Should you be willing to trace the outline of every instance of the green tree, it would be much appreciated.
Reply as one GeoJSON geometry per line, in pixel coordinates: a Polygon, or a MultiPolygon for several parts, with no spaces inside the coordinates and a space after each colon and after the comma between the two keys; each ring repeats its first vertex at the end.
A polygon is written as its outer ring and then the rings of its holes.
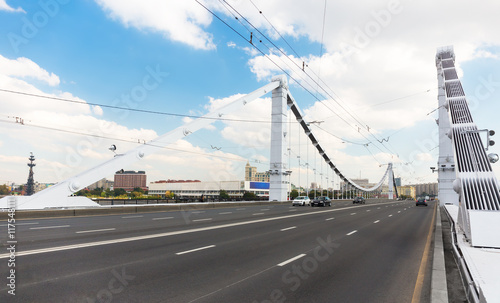
{"type": "Polygon", "coordinates": [[[138,192],[142,194],[146,193],[145,192],[142,188],[138,187],[136,187],[132,190],[135,192],[138,192]]]}
{"type": "Polygon", "coordinates": [[[251,192],[245,192],[243,195],[243,200],[248,201],[253,201],[257,200],[258,197],[253,193],[251,192]]]}
{"type": "Polygon", "coordinates": [[[226,200],[231,198],[230,197],[228,193],[224,190],[220,190],[219,195],[220,199],[226,200]]]}
{"type": "Polygon", "coordinates": [[[96,196],[101,196],[102,191],[103,193],[103,189],[102,187],[100,188],[96,188],[92,190],[90,190],[90,194],[96,196]]]}
{"type": "Polygon", "coordinates": [[[75,192],[74,195],[79,196],[88,196],[90,195],[90,191],[87,189],[82,189],[82,190],[75,192]]]}
{"type": "Polygon", "coordinates": [[[113,194],[116,198],[118,196],[125,195],[127,194],[125,190],[126,189],[120,188],[116,188],[113,190],[113,194]]]}
{"type": "Polygon", "coordinates": [[[8,187],[6,186],[8,185],[0,185],[0,195],[6,195],[10,193],[8,192],[10,192],[8,187]]]}
{"type": "Polygon", "coordinates": [[[297,190],[296,189],[292,189],[294,190],[291,190],[290,195],[290,200],[292,200],[296,198],[299,194],[297,190]]]}
{"type": "Polygon", "coordinates": [[[131,195],[132,198],[140,198],[143,194],[143,193],[136,191],[132,191],[130,195],[131,195]]]}

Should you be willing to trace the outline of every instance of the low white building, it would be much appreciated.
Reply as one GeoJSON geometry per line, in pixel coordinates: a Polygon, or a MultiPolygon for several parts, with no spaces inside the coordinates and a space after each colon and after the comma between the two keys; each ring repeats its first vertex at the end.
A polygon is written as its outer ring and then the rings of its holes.
{"type": "Polygon", "coordinates": [[[239,181],[212,181],[208,182],[194,181],[185,182],[179,181],[158,181],[149,183],[149,195],[158,195],[164,197],[167,192],[174,193],[177,197],[187,199],[199,199],[203,195],[204,199],[219,199],[220,190],[224,190],[232,199],[241,199],[245,192],[251,192],[262,198],[269,198],[269,182],[239,181]]]}

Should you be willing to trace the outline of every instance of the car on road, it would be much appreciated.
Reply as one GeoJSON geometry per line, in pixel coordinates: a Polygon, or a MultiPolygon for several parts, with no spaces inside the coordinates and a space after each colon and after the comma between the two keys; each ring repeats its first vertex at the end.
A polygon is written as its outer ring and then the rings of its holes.
{"type": "Polygon", "coordinates": [[[364,198],[360,196],[356,197],[355,197],[353,201],[353,204],[365,204],[366,202],[364,198]]]}
{"type": "Polygon", "coordinates": [[[331,206],[331,200],[329,197],[325,196],[318,196],[320,197],[316,197],[311,203],[311,207],[318,206],[331,206]]]}
{"type": "Polygon", "coordinates": [[[298,196],[293,200],[292,205],[292,206],[296,206],[297,205],[301,206],[310,205],[311,201],[309,197],[307,196],[298,196]]]}
{"type": "Polygon", "coordinates": [[[416,202],[416,206],[422,205],[427,206],[428,206],[427,201],[425,198],[421,197],[419,198],[417,198],[416,202]]]}

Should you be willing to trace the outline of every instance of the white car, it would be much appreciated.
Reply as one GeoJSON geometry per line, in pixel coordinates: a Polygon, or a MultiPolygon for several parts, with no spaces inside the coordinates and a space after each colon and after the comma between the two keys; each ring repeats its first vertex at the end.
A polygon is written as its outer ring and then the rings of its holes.
{"type": "Polygon", "coordinates": [[[310,205],[310,198],[307,196],[297,196],[293,201],[292,206],[296,206],[297,205],[301,206],[310,205]]]}

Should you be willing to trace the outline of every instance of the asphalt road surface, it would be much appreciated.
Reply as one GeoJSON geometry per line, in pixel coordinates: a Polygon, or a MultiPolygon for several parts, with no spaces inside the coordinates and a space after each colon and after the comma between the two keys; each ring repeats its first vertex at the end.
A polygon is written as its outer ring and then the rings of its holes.
{"type": "Polygon", "coordinates": [[[0,302],[269,302],[412,302],[412,298],[428,291],[428,287],[417,280],[419,272],[428,280],[429,272],[421,265],[435,208],[434,201],[427,207],[416,207],[413,201],[370,200],[364,205],[353,205],[351,201],[334,201],[333,207],[294,207],[290,205],[244,207],[140,214],[24,220],[16,222],[15,296],[9,294],[9,259],[7,237],[7,222],[0,222],[0,236],[3,248],[0,254],[0,270],[3,281],[0,285],[0,302]]]}

